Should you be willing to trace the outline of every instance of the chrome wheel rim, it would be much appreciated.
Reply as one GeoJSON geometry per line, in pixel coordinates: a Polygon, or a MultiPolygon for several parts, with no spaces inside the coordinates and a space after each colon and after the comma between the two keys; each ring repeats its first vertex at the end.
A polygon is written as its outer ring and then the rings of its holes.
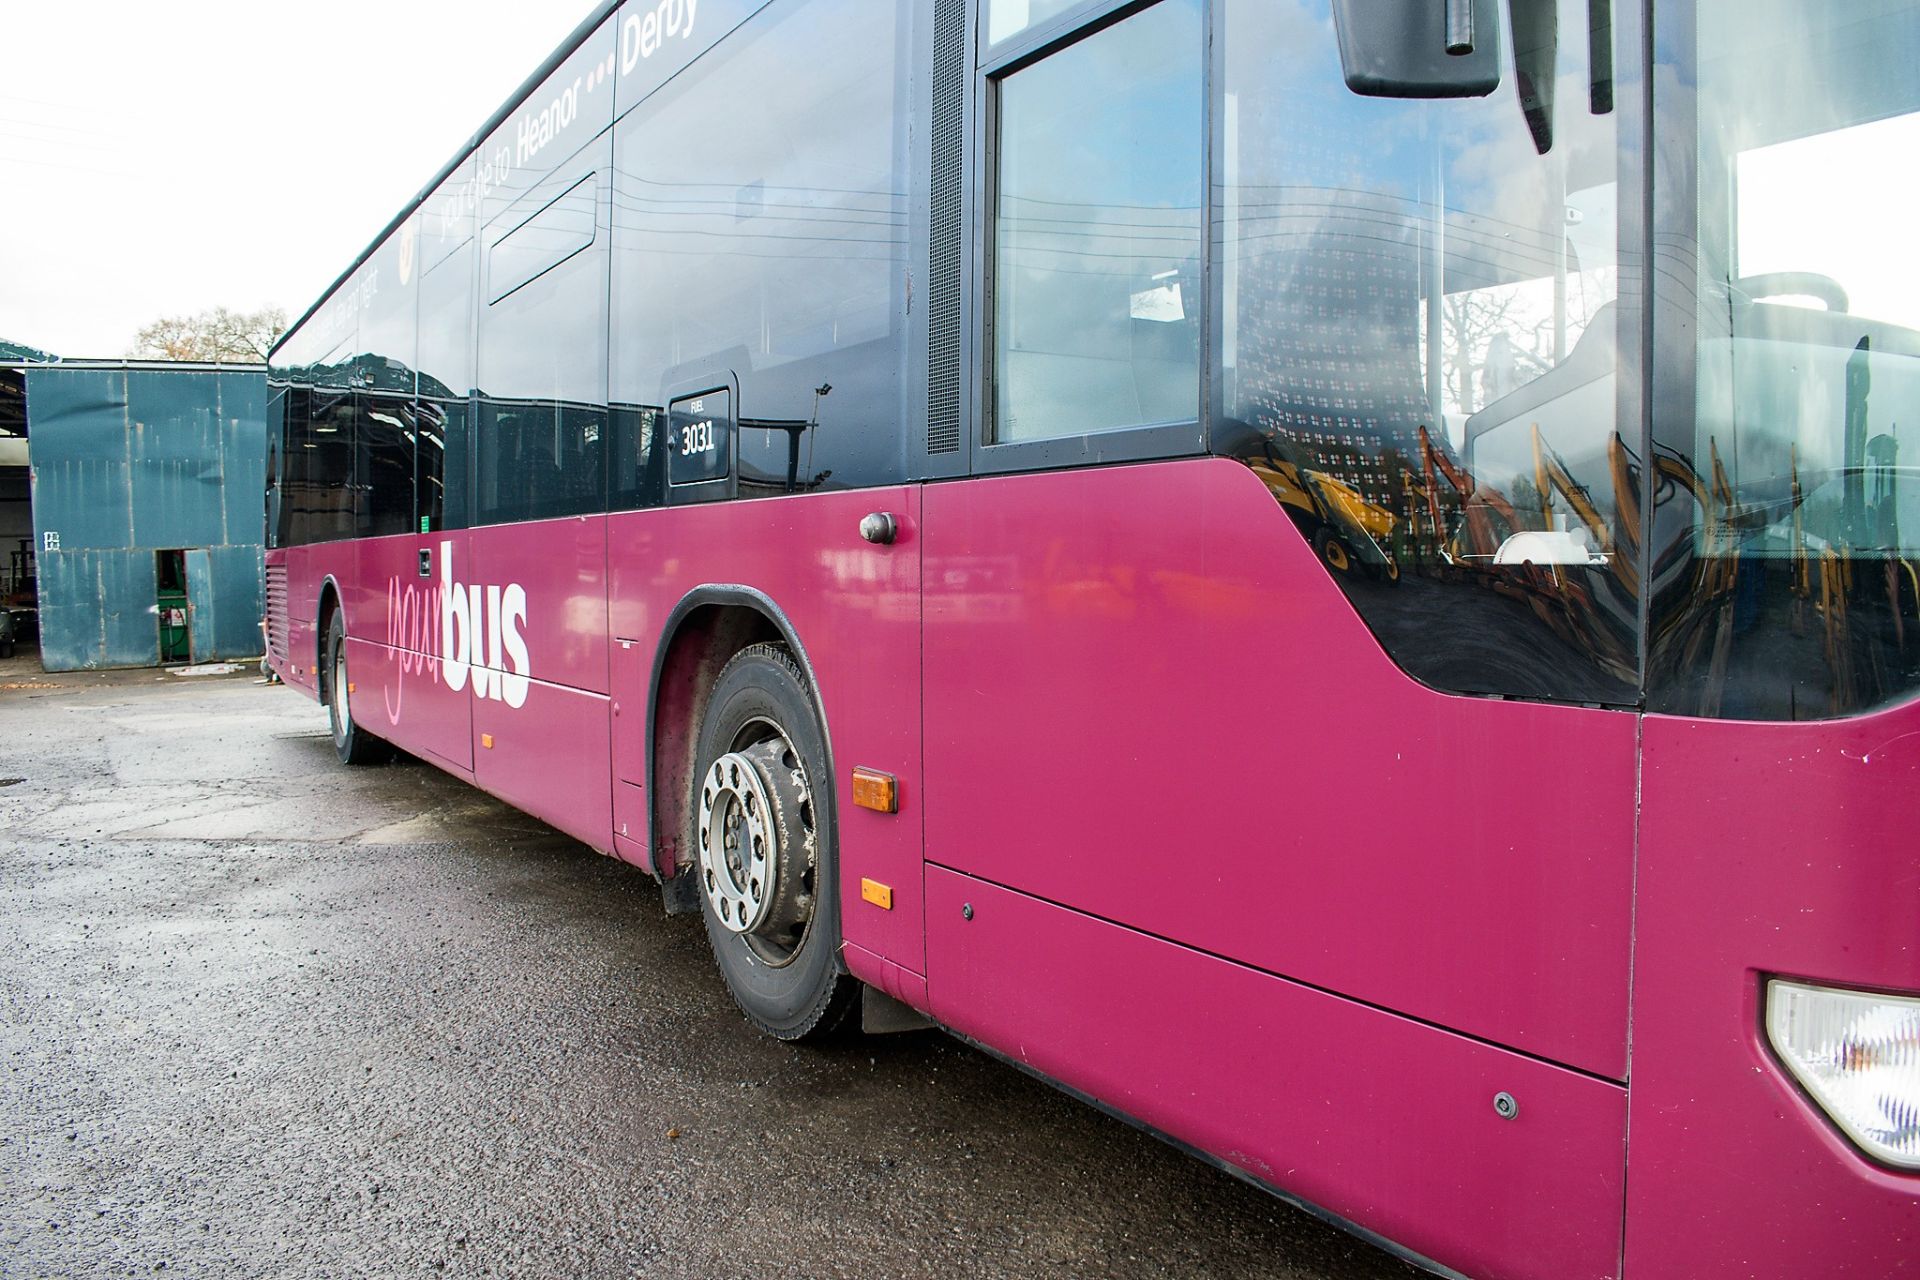
{"type": "Polygon", "coordinates": [[[771,802],[757,764],[746,754],[738,751],[722,755],[709,769],[702,786],[699,819],[699,856],[702,888],[722,926],[734,934],[748,934],[765,923],[773,897],[777,842],[771,820],[771,802]]]}
{"type": "Polygon", "coordinates": [[[761,963],[776,969],[790,963],[802,948],[813,923],[816,902],[815,881],[819,852],[818,820],[807,774],[798,752],[780,727],[766,720],[754,720],[735,736],[734,748],[713,762],[700,781],[696,839],[699,883],[711,916],[730,934],[739,938],[761,963]]]}

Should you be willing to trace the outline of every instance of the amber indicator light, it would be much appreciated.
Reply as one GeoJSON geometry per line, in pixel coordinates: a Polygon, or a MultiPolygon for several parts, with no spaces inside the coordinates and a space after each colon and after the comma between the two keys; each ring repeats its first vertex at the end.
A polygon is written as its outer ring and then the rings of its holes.
{"type": "Polygon", "coordinates": [[[865,901],[885,910],[892,910],[892,887],[864,877],[861,883],[862,896],[865,901]]]}
{"type": "Polygon", "coordinates": [[[854,767],[852,775],[852,795],[856,806],[883,813],[898,813],[898,783],[893,775],[865,767],[854,767]]]}
{"type": "Polygon", "coordinates": [[[483,733],[481,736],[481,744],[484,749],[491,749],[494,745],[494,739],[492,734],[483,733]]]}

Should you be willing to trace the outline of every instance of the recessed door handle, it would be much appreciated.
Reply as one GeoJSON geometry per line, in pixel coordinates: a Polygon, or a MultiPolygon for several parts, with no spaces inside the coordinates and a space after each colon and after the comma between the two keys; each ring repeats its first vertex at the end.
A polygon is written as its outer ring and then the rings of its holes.
{"type": "Polygon", "coordinates": [[[419,552],[419,577],[427,578],[432,576],[432,553],[430,548],[421,548],[419,552]]]}
{"type": "Polygon", "coordinates": [[[861,519],[859,526],[860,536],[870,543],[888,545],[894,542],[898,533],[898,521],[891,512],[872,512],[861,519]]]}

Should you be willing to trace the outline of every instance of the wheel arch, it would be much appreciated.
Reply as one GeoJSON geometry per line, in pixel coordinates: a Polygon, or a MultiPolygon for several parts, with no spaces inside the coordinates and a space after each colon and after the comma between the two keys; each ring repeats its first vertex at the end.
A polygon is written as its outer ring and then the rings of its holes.
{"type": "MultiPolygon", "coordinates": [[[[687,592],[668,614],[654,656],[647,689],[644,769],[648,784],[649,845],[670,913],[698,911],[697,891],[685,874],[692,861],[681,856],[680,842],[689,820],[699,724],[717,675],[735,653],[755,643],[779,642],[789,650],[805,678],[809,702],[820,727],[830,788],[836,783],[833,740],[816,669],[789,615],[765,592],[740,584],[706,584],[687,592]],[[685,680],[685,689],[672,687],[685,680]]],[[[837,824],[837,797],[833,809],[837,824]]]]}

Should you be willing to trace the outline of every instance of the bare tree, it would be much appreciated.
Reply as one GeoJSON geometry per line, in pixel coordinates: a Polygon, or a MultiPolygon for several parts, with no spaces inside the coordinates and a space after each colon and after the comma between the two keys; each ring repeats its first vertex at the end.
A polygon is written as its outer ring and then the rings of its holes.
{"type": "Polygon", "coordinates": [[[288,326],[285,310],[272,306],[251,312],[237,312],[223,306],[189,316],[164,317],[140,329],[130,356],[162,360],[249,363],[264,362],[269,349],[288,326]]]}
{"type": "Polygon", "coordinates": [[[1471,413],[1492,397],[1484,394],[1483,366],[1498,337],[1511,334],[1517,327],[1515,294],[1499,290],[1479,290],[1450,295],[1444,300],[1444,321],[1447,347],[1446,378],[1448,399],[1457,412],[1471,413]]]}

